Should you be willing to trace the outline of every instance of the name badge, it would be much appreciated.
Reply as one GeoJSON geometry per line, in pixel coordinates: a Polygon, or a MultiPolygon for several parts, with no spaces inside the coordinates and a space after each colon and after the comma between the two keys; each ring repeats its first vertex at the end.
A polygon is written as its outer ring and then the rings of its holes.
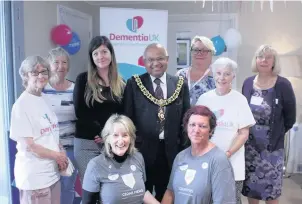
{"type": "Polygon", "coordinates": [[[251,99],[250,104],[256,105],[260,106],[262,104],[263,100],[263,98],[261,97],[252,96],[251,99]]]}

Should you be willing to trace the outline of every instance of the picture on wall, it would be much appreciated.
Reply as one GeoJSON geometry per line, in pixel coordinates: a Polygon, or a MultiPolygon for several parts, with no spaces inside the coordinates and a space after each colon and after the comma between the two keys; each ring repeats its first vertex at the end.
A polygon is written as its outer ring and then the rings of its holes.
{"type": "Polygon", "coordinates": [[[177,54],[177,69],[181,69],[190,66],[190,39],[177,39],[177,54]]]}

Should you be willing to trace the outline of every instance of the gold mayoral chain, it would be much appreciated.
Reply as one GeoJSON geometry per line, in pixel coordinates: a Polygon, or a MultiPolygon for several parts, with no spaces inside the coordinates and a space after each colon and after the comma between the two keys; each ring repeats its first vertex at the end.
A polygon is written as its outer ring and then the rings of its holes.
{"type": "Polygon", "coordinates": [[[138,75],[134,75],[135,80],[142,93],[151,101],[155,104],[159,106],[158,118],[159,118],[161,122],[166,119],[165,118],[163,107],[168,105],[170,104],[177,99],[181,90],[182,86],[184,82],[184,78],[181,76],[179,76],[179,81],[178,79],[177,87],[175,91],[172,95],[172,96],[167,99],[158,99],[153,96],[146,88],[142,83],[142,82],[138,75]]]}

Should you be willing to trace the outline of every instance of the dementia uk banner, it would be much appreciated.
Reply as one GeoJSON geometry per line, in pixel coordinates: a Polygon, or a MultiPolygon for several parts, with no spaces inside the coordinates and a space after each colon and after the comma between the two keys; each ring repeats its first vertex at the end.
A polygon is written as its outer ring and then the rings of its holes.
{"type": "Polygon", "coordinates": [[[100,35],[104,35],[108,37],[113,45],[117,59],[119,71],[125,80],[129,78],[134,74],[141,74],[146,72],[144,67],[143,54],[146,46],[152,43],[159,43],[166,47],[167,47],[167,38],[168,16],[168,11],[162,10],[133,9],[125,8],[108,8],[100,7],[100,35]]]}

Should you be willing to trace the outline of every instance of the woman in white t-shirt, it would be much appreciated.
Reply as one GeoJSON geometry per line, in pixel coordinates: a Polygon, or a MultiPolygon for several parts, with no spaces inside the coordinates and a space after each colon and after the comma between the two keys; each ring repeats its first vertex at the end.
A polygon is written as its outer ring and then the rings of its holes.
{"type": "Polygon", "coordinates": [[[234,172],[236,184],[236,190],[237,204],[241,204],[241,194],[243,183],[245,179],[245,168],[244,145],[248,138],[249,134],[249,128],[255,124],[255,121],[246,99],[240,92],[232,89],[232,82],[235,77],[235,73],[237,68],[237,63],[230,59],[222,57],[216,60],[212,65],[213,72],[216,86],[216,89],[203,94],[198,100],[197,105],[204,105],[211,109],[215,114],[217,118],[217,127],[211,141],[224,151],[231,162],[234,172]]]}
{"type": "Polygon", "coordinates": [[[58,121],[56,115],[49,107],[41,96],[42,90],[48,82],[50,66],[46,60],[39,56],[32,56],[25,59],[22,63],[19,71],[25,90],[16,101],[13,106],[11,116],[10,138],[17,142],[17,155],[16,153],[14,172],[16,185],[20,193],[20,204],[60,204],[60,170],[65,170],[68,164],[68,160],[65,153],[61,148],[59,142],[59,134],[58,121]]]}

